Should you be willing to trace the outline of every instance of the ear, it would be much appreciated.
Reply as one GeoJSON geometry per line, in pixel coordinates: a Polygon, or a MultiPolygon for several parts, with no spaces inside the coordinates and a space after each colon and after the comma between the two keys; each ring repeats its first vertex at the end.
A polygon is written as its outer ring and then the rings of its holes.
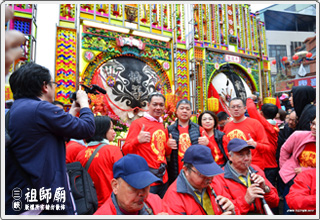
{"type": "Polygon", "coordinates": [[[44,80],[42,87],[42,93],[44,94],[48,93],[48,90],[49,84],[47,84],[44,80]]]}
{"type": "Polygon", "coordinates": [[[227,155],[230,161],[232,162],[232,158],[230,153],[228,152],[227,151],[227,155]]]}
{"type": "Polygon", "coordinates": [[[113,178],[111,181],[111,186],[114,194],[117,195],[118,194],[119,186],[119,181],[118,180],[113,178]]]}
{"type": "Polygon", "coordinates": [[[181,169],[183,169],[186,176],[188,175],[188,171],[187,173],[188,169],[186,166],[182,166],[184,167],[181,169]]]}

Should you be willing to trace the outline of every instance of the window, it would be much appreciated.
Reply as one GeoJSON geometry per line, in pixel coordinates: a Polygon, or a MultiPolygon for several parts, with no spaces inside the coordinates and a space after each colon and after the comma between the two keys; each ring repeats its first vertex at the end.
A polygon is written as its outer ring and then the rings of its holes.
{"type": "Polygon", "coordinates": [[[269,45],[269,57],[275,57],[276,61],[277,72],[280,72],[282,68],[284,68],[283,64],[281,62],[281,58],[285,56],[287,56],[287,52],[286,45],[269,45]]]}
{"type": "Polygon", "coordinates": [[[290,48],[291,56],[292,56],[296,53],[295,50],[298,46],[299,47],[303,46],[303,42],[291,42],[290,48]]]}

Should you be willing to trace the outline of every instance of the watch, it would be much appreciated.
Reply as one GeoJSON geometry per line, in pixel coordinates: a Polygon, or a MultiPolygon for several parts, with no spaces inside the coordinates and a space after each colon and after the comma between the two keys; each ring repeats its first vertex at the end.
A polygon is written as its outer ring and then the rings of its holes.
{"type": "Polygon", "coordinates": [[[271,191],[269,186],[266,185],[264,191],[266,192],[264,193],[269,193],[271,191]]]}

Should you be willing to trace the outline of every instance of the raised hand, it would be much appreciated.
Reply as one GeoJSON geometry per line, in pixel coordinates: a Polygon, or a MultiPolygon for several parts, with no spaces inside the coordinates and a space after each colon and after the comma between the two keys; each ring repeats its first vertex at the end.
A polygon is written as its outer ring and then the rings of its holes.
{"type": "Polygon", "coordinates": [[[248,187],[246,192],[245,199],[248,204],[252,204],[256,198],[263,198],[263,194],[265,194],[264,190],[259,187],[259,184],[255,183],[254,183],[249,187],[248,187]]]}
{"type": "Polygon", "coordinates": [[[170,147],[172,149],[176,150],[177,148],[177,144],[176,140],[172,138],[172,134],[169,134],[169,138],[167,143],[168,147],[170,147]]]}
{"type": "Polygon", "coordinates": [[[150,132],[144,131],[145,127],[144,123],[142,126],[142,128],[138,136],[138,139],[139,143],[149,143],[151,139],[151,135],[150,132]]]}
{"type": "Polygon", "coordinates": [[[225,212],[221,215],[230,215],[235,214],[234,208],[234,204],[227,198],[220,195],[218,195],[216,199],[218,204],[221,206],[224,211],[225,209],[225,212]]]}
{"type": "MultiPolygon", "coordinates": [[[[23,51],[21,47],[20,47],[26,40],[24,34],[19,31],[15,30],[10,30],[5,32],[5,75],[9,74],[10,67],[12,63],[23,55],[23,51]]],[[[5,11],[5,22],[7,22],[11,19],[12,19],[14,15],[12,9],[6,6],[5,11]]]]}
{"type": "Polygon", "coordinates": [[[249,132],[248,137],[249,135],[249,140],[247,142],[248,145],[251,145],[255,147],[257,146],[257,142],[254,141],[249,132]]]}
{"type": "Polygon", "coordinates": [[[202,136],[198,138],[198,144],[206,146],[209,144],[209,140],[206,135],[205,133],[207,132],[203,131],[202,134],[202,136]]]}
{"type": "Polygon", "coordinates": [[[259,187],[264,190],[266,186],[265,183],[265,179],[261,176],[255,173],[253,173],[252,172],[251,177],[252,182],[253,182],[260,185],[259,186],[259,187]]]}

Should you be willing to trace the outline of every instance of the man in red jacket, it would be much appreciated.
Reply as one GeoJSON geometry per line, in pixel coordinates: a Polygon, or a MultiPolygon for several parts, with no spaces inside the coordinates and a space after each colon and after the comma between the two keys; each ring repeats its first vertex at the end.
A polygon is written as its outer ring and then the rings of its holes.
{"type": "Polygon", "coordinates": [[[113,192],[109,198],[93,215],[145,215],[168,214],[169,209],[159,196],[148,192],[150,189],[150,184],[161,180],[151,173],[149,170],[148,164],[144,158],[138,155],[132,154],[128,154],[116,162],[113,167],[113,173],[114,177],[111,181],[111,184],[113,192]]]}
{"type": "Polygon", "coordinates": [[[221,181],[227,191],[231,196],[237,207],[239,208],[242,215],[251,214],[265,214],[262,204],[261,199],[264,198],[270,208],[277,207],[279,202],[278,194],[276,189],[266,178],[263,171],[257,165],[251,165],[251,149],[255,149],[253,145],[248,145],[246,141],[234,137],[229,143],[227,147],[228,148],[229,160],[224,168],[224,173],[215,177],[216,180],[221,181]]]}
{"type": "MultiPolygon", "coordinates": [[[[252,145],[256,148],[252,150],[252,163],[259,166],[263,171],[265,167],[264,162],[264,156],[265,150],[269,148],[269,143],[264,128],[258,120],[245,116],[246,108],[246,102],[239,98],[240,97],[236,97],[231,100],[229,106],[231,116],[232,116],[233,120],[225,125],[224,132],[226,135],[226,141],[228,142],[234,138],[238,138],[247,141],[248,145],[252,145]]],[[[224,150],[227,152],[227,149],[224,150]]]]}
{"type": "Polygon", "coordinates": [[[163,199],[170,208],[173,213],[179,215],[229,215],[237,213],[238,209],[235,210],[234,204],[229,200],[230,196],[225,191],[221,182],[215,180],[213,181],[214,176],[223,172],[223,170],[217,165],[212,156],[210,148],[203,145],[191,145],[186,151],[184,155],[184,166],[177,178],[170,186],[163,199]]]}
{"type": "Polygon", "coordinates": [[[167,175],[166,166],[167,162],[165,157],[171,153],[171,148],[168,148],[167,143],[168,137],[166,134],[165,130],[161,116],[163,114],[165,106],[165,98],[162,94],[158,92],[154,92],[149,95],[148,100],[148,112],[141,118],[134,120],[130,126],[128,134],[125,143],[122,148],[123,155],[132,154],[136,154],[141,156],[147,161],[150,171],[155,175],[161,179],[163,183],[156,183],[151,185],[150,192],[157,194],[162,198],[165,193],[167,189],[168,173],[167,175]]]}
{"type": "Polygon", "coordinates": [[[290,188],[289,194],[286,196],[286,200],[288,204],[288,205],[292,210],[294,212],[298,215],[316,215],[316,211],[317,207],[316,202],[316,194],[317,196],[316,189],[316,170],[315,168],[313,169],[305,170],[298,174],[294,180],[294,183],[290,188]]]}

